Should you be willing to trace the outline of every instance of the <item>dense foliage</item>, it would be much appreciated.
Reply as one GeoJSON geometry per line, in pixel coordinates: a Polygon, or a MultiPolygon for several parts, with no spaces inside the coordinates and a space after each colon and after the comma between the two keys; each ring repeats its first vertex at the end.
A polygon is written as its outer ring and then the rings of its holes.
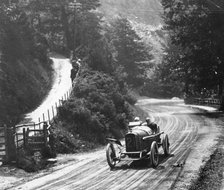
{"type": "MultiPolygon", "coordinates": [[[[70,53],[71,50],[76,51],[80,50],[80,46],[90,46],[94,45],[95,41],[100,37],[98,32],[100,25],[99,16],[94,13],[94,11],[99,5],[99,0],[88,0],[90,1],[82,0],[76,0],[78,1],[70,0],[65,1],[57,0],[48,0],[42,1],[34,0],[30,0],[28,4],[23,8],[28,11],[32,20],[32,25],[39,31],[44,34],[51,48],[52,49],[66,53],[70,53]]],[[[83,52],[84,50],[82,47],[81,49],[83,52]]]]}
{"type": "MultiPolygon", "coordinates": [[[[147,66],[147,61],[150,57],[146,49],[137,35],[131,27],[129,21],[123,18],[119,18],[111,23],[102,24],[101,16],[92,10],[85,11],[81,9],[75,11],[76,17],[76,35],[73,40],[75,40],[76,48],[67,48],[74,51],[76,56],[82,59],[80,75],[74,88],[72,98],[59,109],[59,118],[63,126],[74,134],[78,134],[82,138],[97,143],[105,143],[106,136],[114,136],[119,138],[123,136],[123,133],[126,129],[128,121],[132,119],[132,112],[130,108],[130,104],[134,104],[137,100],[128,92],[128,86],[133,86],[142,85],[142,81],[147,74],[144,70],[147,66]],[[83,20],[80,18],[86,18],[83,20]]],[[[85,2],[80,1],[80,6],[83,7],[85,2]]]]}
{"type": "Polygon", "coordinates": [[[23,114],[37,105],[41,101],[42,97],[46,94],[47,88],[50,84],[51,81],[50,76],[51,67],[47,55],[47,44],[42,36],[29,25],[29,18],[26,13],[18,5],[18,1],[8,1],[6,0],[1,2],[0,7],[0,120],[5,123],[11,123],[16,121],[21,114],[23,114]]]}
{"type": "MultiPolygon", "coordinates": [[[[30,0],[26,3],[14,0],[7,5],[10,9],[2,15],[10,19],[5,23],[10,23],[9,28],[6,27],[3,42],[4,55],[8,60],[13,53],[13,61],[23,59],[28,55],[32,58],[43,61],[47,61],[46,52],[47,48],[69,55],[73,51],[73,58],[80,58],[82,62],[80,74],[70,100],[63,105],[59,110],[59,119],[62,126],[74,135],[78,134],[80,137],[93,142],[104,143],[106,136],[111,135],[118,137],[122,137],[122,133],[126,128],[127,122],[133,117],[130,108],[130,104],[134,104],[136,100],[128,91],[128,87],[137,87],[142,86],[147,75],[146,69],[150,66],[149,62],[152,58],[149,54],[149,50],[145,47],[140,39],[131,26],[130,22],[124,18],[118,18],[110,23],[102,21],[102,15],[96,10],[100,5],[99,0],[69,0],[65,1],[55,0],[48,0],[44,1],[34,0],[30,0]],[[17,29],[17,33],[13,29],[17,29]]],[[[24,88],[20,87],[21,94],[27,91],[24,88]]],[[[24,69],[31,68],[28,66],[24,66],[24,69]]],[[[24,71],[17,69],[20,74],[24,71]]],[[[26,82],[25,76],[22,82],[26,82]]],[[[39,77],[43,77],[42,73],[39,77]]],[[[34,84],[33,88],[37,88],[34,84]]],[[[13,93],[10,94],[15,97],[13,93]]],[[[31,95],[36,98],[34,94],[31,95]]]]}
{"type": "Polygon", "coordinates": [[[125,18],[117,18],[116,20],[110,23],[111,24],[109,28],[107,33],[109,41],[115,50],[114,54],[115,54],[114,58],[122,70],[122,73],[126,76],[123,78],[130,86],[137,87],[142,86],[147,76],[147,72],[150,67],[150,61],[152,58],[149,51],[145,46],[141,40],[141,38],[137,35],[135,31],[132,27],[130,22],[125,18]]]}
{"type": "MultiPolygon", "coordinates": [[[[105,136],[112,135],[118,137],[122,137],[122,133],[126,128],[127,122],[133,117],[129,105],[134,104],[137,100],[128,92],[128,86],[134,86],[141,85],[146,74],[144,70],[147,66],[147,61],[150,57],[146,49],[139,38],[131,27],[128,19],[119,19],[109,24],[103,24],[102,17],[96,10],[100,5],[98,0],[85,1],[85,0],[74,1],[70,0],[64,2],[57,0],[50,0],[44,1],[30,0],[29,3],[22,8],[27,11],[32,10],[29,13],[32,19],[31,25],[44,36],[48,44],[51,49],[65,53],[73,52],[73,57],[79,57],[82,61],[80,74],[74,90],[71,99],[62,106],[59,110],[59,125],[70,132],[76,137],[77,135],[86,140],[101,143],[105,143],[105,136]]],[[[60,133],[55,139],[59,139],[60,133]]]]}
{"type": "Polygon", "coordinates": [[[224,30],[224,19],[222,13],[223,9],[221,0],[211,1],[191,0],[187,1],[171,0],[163,0],[162,4],[164,8],[164,20],[166,24],[166,29],[169,34],[169,43],[166,51],[167,53],[164,57],[163,65],[160,68],[160,76],[166,80],[169,79],[177,80],[180,84],[184,84],[183,91],[188,95],[199,95],[205,91],[210,92],[206,94],[217,93],[220,97],[223,93],[224,67],[224,50],[223,46],[224,38],[223,34],[224,30]]]}
{"type": "Polygon", "coordinates": [[[128,104],[127,100],[134,100],[128,94],[125,89],[118,85],[118,84],[113,77],[109,75],[102,72],[96,71],[91,71],[87,69],[83,69],[82,73],[80,75],[73,93],[74,93],[73,97],[67,102],[59,109],[60,117],[63,120],[69,122],[69,130],[75,134],[79,134],[86,139],[90,141],[102,143],[106,142],[105,141],[105,137],[111,135],[118,137],[122,137],[122,131],[126,130],[127,123],[132,117],[131,111],[128,104]]]}

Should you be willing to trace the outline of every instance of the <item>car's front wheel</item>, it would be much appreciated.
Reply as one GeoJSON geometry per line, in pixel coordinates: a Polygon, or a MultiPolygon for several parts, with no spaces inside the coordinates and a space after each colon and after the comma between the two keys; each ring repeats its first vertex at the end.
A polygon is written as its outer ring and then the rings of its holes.
{"type": "Polygon", "coordinates": [[[150,155],[151,163],[153,167],[157,167],[159,162],[159,157],[158,146],[156,142],[157,141],[153,141],[151,145],[151,151],[150,155]]]}
{"type": "Polygon", "coordinates": [[[116,154],[115,149],[113,143],[108,143],[106,149],[106,156],[108,164],[112,170],[114,167],[115,167],[117,158],[116,159],[116,154]]]}

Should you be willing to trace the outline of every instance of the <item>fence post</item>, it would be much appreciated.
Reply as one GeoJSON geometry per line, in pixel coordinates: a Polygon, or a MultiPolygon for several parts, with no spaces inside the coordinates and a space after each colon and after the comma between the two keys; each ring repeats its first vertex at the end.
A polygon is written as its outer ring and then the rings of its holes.
{"type": "Polygon", "coordinates": [[[34,122],[33,127],[34,131],[34,135],[36,135],[36,124],[34,122]]]}
{"type": "Polygon", "coordinates": [[[38,119],[39,125],[39,130],[40,128],[40,124],[41,120],[40,122],[40,116],[38,119]]]}
{"type": "Polygon", "coordinates": [[[9,163],[13,161],[16,161],[17,157],[17,152],[15,143],[15,139],[14,134],[15,134],[14,129],[13,127],[9,127],[6,125],[4,125],[4,129],[5,143],[5,154],[4,163],[9,163]]]}
{"type": "Polygon", "coordinates": [[[46,148],[47,145],[47,131],[48,125],[46,121],[43,125],[44,135],[44,142],[46,148]]]}
{"type": "Polygon", "coordinates": [[[54,114],[54,107],[52,105],[52,109],[53,119],[55,117],[54,114]]]}
{"type": "Polygon", "coordinates": [[[48,114],[48,120],[50,123],[50,114],[49,109],[47,110],[48,114]]]}
{"type": "MultiPolygon", "coordinates": [[[[27,129],[23,128],[23,144],[25,149],[26,147],[26,131],[25,130],[27,129]]],[[[29,129],[28,127],[27,131],[29,129]]]]}

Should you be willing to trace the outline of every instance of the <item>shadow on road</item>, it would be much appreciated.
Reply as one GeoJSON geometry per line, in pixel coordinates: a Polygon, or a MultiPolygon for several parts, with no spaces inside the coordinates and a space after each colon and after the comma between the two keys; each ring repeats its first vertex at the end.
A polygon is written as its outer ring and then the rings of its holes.
{"type": "MultiPolygon", "coordinates": [[[[129,164],[126,163],[121,161],[120,164],[113,169],[111,169],[111,171],[124,170],[128,170],[126,169],[131,170],[129,169],[136,170],[145,170],[150,168],[154,168],[153,167],[150,163],[150,158],[149,160],[145,159],[146,160],[141,160],[133,161],[129,164]]],[[[161,170],[165,169],[165,166],[161,165],[164,163],[170,158],[174,156],[174,154],[171,154],[167,156],[163,155],[165,154],[160,154],[159,157],[159,165],[155,168],[153,169],[157,170],[161,170]]]]}
{"type": "Polygon", "coordinates": [[[188,112],[184,112],[178,113],[178,112],[171,114],[174,115],[190,115],[201,116],[205,116],[211,118],[215,118],[224,117],[224,113],[220,111],[209,112],[205,111],[201,111],[199,112],[194,112],[190,113],[188,112]]]}

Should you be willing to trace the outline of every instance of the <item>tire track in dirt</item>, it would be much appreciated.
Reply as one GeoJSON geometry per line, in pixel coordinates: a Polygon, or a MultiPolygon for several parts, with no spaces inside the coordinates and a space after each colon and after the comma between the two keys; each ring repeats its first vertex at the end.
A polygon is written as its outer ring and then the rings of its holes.
{"type": "MultiPolygon", "coordinates": [[[[135,181],[137,181],[145,175],[146,174],[141,172],[135,171],[128,171],[127,174],[128,174],[126,178],[124,179],[125,178],[118,179],[117,178],[116,183],[109,183],[112,185],[108,186],[107,185],[108,189],[114,188],[112,189],[119,189],[119,188],[124,186],[124,182],[126,184],[135,183],[135,181]],[[117,187],[112,187],[115,186],[117,187]]],[[[101,180],[101,182],[94,185],[95,186],[90,185],[90,188],[86,188],[89,189],[93,189],[98,187],[96,186],[101,186],[101,187],[107,184],[104,183],[106,182],[102,182],[101,180]]],[[[171,118],[168,120],[172,122],[171,123],[169,126],[174,126],[172,125],[173,123],[173,118],[171,118]]],[[[156,121],[160,121],[163,119],[159,118],[155,118],[159,120],[156,121]]],[[[127,173],[123,173],[122,176],[125,176],[126,174],[127,173]]],[[[113,180],[112,178],[112,180],[110,179],[112,182],[113,180]]]]}
{"type": "MultiPolygon", "coordinates": [[[[171,155],[167,158],[160,156],[160,164],[156,169],[146,166],[144,162],[121,161],[114,170],[110,170],[106,162],[105,151],[95,152],[95,155],[87,161],[81,160],[74,164],[74,168],[64,175],[59,178],[47,181],[39,185],[37,189],[30,186],[22,189],[29,189],[48,190],[52,189],[56,190],[58,189],[89,190],[100,190],[111,189],[116,190],[125,189],[129,190],[138,189],[167,189],[171,188],[182,169],[182,167],[175,167],[172,165],[179,163],[184,164],[194,145],[198,138],[198,130],[199,126],[197,121],[204,119],[199,115],[190,115],[195,113],[193,110],[173,104],[174,105],[169,105],[160,103],[162,105],[157,105],[152,108],[152,106],[142,105],[142,108],[152,115],[160,127],[161,130],[168,134],[170,141],[170,151],[171,155]]],[[[162,155],[162,150],[159,151],[162,155]]],[[[23,187],[27,187],[24,185],[19,188],[23,187]]]]}
{"type": "MultiPolygon", "coordinates": [[[[154,170],[153,170],[149,172],[147,168],[145,172],[139,171],[134,171],[126,173],[129,174],[126,178],[122,177],[121,179],[116,180],[116,183],[109,183],[112,185],[106,187],[109,189],[123,189],[121,188],[130,189],[134,189],[138,187],[140,183],[146,179],[144,178],[148,178],[148,176],[153,174],[154,170]],[[127,187],[126,184],[129,184],[127,187]]],[[[174,145],[179,145],[177,146],[181,147],[187,142],[191,141],[191,133],[190,133],[186,136],[184,133],[177,142],[176,144],[172,145],[171,148],[171,152],[174,148],[175,151],[171,153],[173,153],[176,154],[177,150],[180,150],[174,145]],[[182,143],[177,143],[179,142],[181,142],[182,143]]],[[[165,127],[174,126],[178,126],[179,120],[174,116],[172,117],[168,117],[167,123],[170,125],[165,127]],[[170,124],[168,121],[171,121],[170,124]],[[174,122],[175,120],[176,124],[174,122]]],[[[95,186],[90,185],[89,188],[85,187],[87,189],[92,189],[96,188],[100,186],[103,187],[108,181],[106,180],[107,182],[101,182],[104,180],[101,178],[100,182],[94,185],[95,186]]],[[[181,126],[182,126],[185,128],[181,130],[183,131],[187,129],[190,131],[188,128],[189,128],[188,123],[187,121],[183,121],[187,124],[185,126],[184,122],[181,126]]],[[[181,160],[180,156],[177,154],[177,159],[174,160],[177,161],[181,160]]],[[[171,130],[173,134],[175,132],[176,128],[175,128],[171,130]]],[[[124,176],[127,174],[125,173],[124,172],[122,176],[124,176]]],[[[113,181],[116,179],[112,179],[110,178],[111,181],[113,181]]],[[[162,118],[160,118],[156,121],[158,121],[162,118]]],[[[195,131],[192,131],[192,133],[195,133],[195,131]]],[[[158,178],[158,177],[160,174],[156,177],[158,178]]],[[[181,152],[181,151],[182,150],[178,151],[181,152]]],[[[188,151],[189,150],[185,151],[188,152],[188,151]]],[[[109,177],[105,178],[108,179],[108,178],[109,177]]]]}
{"type": "MultiPolygon", "coordinates": [[[[157,184],[160,184],[164,179],[165,177],[170,175],[170,173],[174,170],[172,167],[167,170],[168,174],[157,170],[152,170],[149,174],[147,171],[138,176],[135,180],[132,179],[131,186],[129,182],[127,182],[128,186],[120,185],[120,186],[125,188],[126,189],[134,189],[139,188],[141,184],[145,181],[150,181],[150,189],[156,189],[157,184]],[[156,187],[152,186],[153,180],[155,181],[156,187]],[[151,174],[153,177],[154,178],[149,177],[151,174]]],[[[182,150],[179,150],[185,143],[191,141],[193,142],[191,137],[192,137],[191,133],[190,133],[186,136],[180,137],[180,139],[176,141],[178,142],[172,146],[171,147],[171,154],[172,154],[176,155],[176,159],[173,159],[172,162],[167,162],[164,166],[165,168],[171,165],[172,163],[179,162],[182,160],[183,155],[185,155],[185,152],[189,152],[189,150],[187,148],[183,153],[182,150]],[[178,144],[178,147],[175,147],[176,144],[178,144]],[[181,143],[177,143],[180,142],[181,140],[181,143]]],[[[195,133],[197,131],[192,131],[192,133],[195,133]]],[[[118,188],[114,188],[116,189],[120,189],[119,186],[118,188]]],[[[185,128],[188,129],[188,126],[185,128]]],[[[186,122],[185,120],[186,124],[189,124],[186,122]]],[[[144,187],[144,189],[146,188],[148,187],[144,187]]],[[[195,139],[197,138],[195,137],[194,137],[195,139]]],[[[184,126],[183,124],[182,126],[184,126]]],[[[190,143],[189,144],[190,146],[190,143]]]]}

